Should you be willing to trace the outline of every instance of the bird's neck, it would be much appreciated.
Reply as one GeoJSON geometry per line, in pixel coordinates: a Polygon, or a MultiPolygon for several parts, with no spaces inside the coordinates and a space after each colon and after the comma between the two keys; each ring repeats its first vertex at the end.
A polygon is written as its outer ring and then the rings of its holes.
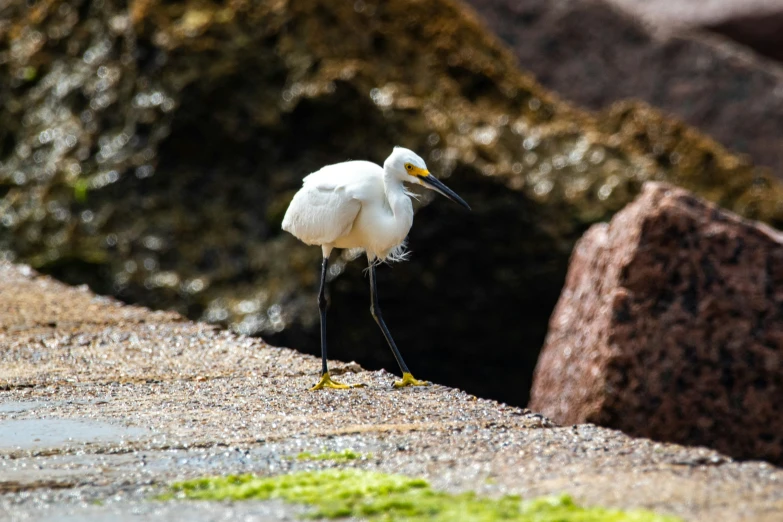
{"type": "Polygon", "coordinates": [[[386,173],[384,177],[385,193],[391,210],[396,218],[408,217],[412,218],[413,213],[412,204],[410,198],[406,193],[402,182],[394,176],[386,173]]]}

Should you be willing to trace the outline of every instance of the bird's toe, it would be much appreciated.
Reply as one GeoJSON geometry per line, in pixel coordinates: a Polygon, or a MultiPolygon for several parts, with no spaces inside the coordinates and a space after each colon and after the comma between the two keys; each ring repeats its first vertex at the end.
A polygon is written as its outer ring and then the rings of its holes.
{"type": "Polygon", "coordinates": [[[393,384],[395,388],[400,388],[410,386],[428,386],[432,384],[427,381],[419,380],[414,378],[411,373],[404,373],[402,380],[396,381],[393,384]]]}
{"type": "Polygon", "coordinates": [[[326,388],[337,389],[347,389],[365,387],[365,384],[361,383],[355,384],[346,384],[335,381],[332,380],[328,372],[322,375],[318,383],[311,388],[310,387],[310,391],[314,391],[326,388]]]}

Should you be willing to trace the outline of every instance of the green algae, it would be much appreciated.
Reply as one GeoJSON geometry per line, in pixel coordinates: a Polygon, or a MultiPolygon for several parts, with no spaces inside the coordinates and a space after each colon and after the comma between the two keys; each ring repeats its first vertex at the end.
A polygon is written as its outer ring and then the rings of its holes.
{"type": "Polygon", "coordinates": [[[317,454],[313,454],[309,452],[303,452],[297,455],[295,458],[300,461],[325,461],[325,460],[341,462],[353,460],[371,458],[372,454],[361,454],[349,449],[347,449],[340,452],[332,451],[327,451],[317,454]]]}
{"type": "Polygon", "coordinates": [[[456,495],[433,490],[425,479],[353,469],[329,469],[320,471],[302,472],[272,477],[259,477],[251,475],[235,475],[224,477],[209,477],[175,483],[163,499],[182,498],[198,500],[255,500],[278,499],[292,503],[307,504],[315,508],[307,515],[314,518],[330,518],[357,517],[370,520],[399,521],[443,521],[488,522],[500,520],[534,522],[608,521],[613,522],[676,522],[677,518],[644,511],[624,511],[594,507],[587,508],[576,505],[568,495],[546,497],[523,501],[517,496],[509,495],[494,499],[479,496],[471,492],[456,495]]]}

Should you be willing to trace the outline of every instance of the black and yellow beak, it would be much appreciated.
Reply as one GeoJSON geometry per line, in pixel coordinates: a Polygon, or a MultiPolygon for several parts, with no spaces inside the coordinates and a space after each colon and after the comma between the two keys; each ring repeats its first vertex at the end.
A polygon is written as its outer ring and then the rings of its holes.
{"type": "Polygon", "coordinates": [[[471,208],[463,199],[439,180],[427,171],[422,171],[419,178],[424,186],[438,192],[442,195],[454,202],[459,204],[471,211],[471,208]]]}

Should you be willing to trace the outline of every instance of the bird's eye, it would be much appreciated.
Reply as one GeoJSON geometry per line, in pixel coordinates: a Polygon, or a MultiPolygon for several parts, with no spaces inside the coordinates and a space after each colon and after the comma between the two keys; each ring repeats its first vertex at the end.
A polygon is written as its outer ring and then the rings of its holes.
{"type": "Polygon", "coordinates": [[[412,169],[412,165],[411,164],[407,164],[406,167],[407,170],[411,170],[412,169]]]}

